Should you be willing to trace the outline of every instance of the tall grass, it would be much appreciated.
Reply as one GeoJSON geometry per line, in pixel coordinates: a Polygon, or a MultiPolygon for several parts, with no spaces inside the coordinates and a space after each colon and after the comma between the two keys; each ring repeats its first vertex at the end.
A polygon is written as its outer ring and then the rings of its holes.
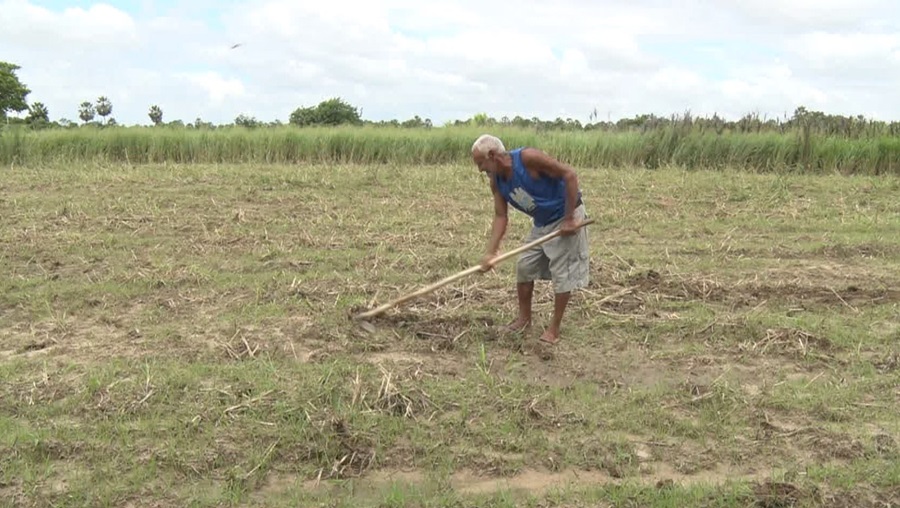
{"type": "Polygon", "coordinates": [[[545,131],[507,126],[482,127],[462,126],[427,129],[410,129],[368,126],[358,127],[304,128],[283,126],[254,129],[235,127],[211,129],[135,127],[87,128],[35,131],[8,130],[0,135],[0,164],[35,165],[70,162],[181,163],[292,163],[311,162],[381,164],[431,164],[468,162],[471,143],[482,131],[496,133],[510,147],[527,145],[538,147],[577,167],[632,167],[655,168],[673,166],[701,169],[731,168],[762,172],[832,172],[874,174],[900,174],[900,138],[891,136],[860,138],[813,135],[807,131],[743,133],[706,131],[672,126],[640,132],[568,131],[545,131]]]}

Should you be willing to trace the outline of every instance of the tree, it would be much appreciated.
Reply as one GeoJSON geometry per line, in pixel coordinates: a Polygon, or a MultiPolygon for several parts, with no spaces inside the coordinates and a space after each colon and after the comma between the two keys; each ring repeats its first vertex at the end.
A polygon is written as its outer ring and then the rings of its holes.
{"type": "Polygon", "coordinates": [[[79,111],[79,118],[85,123],[92,121],[94,119],[95,113],[94,107],[92,103],[88,101],[86,101],[80,104],[79,111]]]}
{"type": "Polygon", "coordinates": [[[203,121],[200,117],[197,117],[194,123],[194,127],[198,129],[214,129],[215,127],[211,122],[207,122],[203,121]]]}
{"type": "Polygon", "coordinates": [[[12,111],[19,112],[29,109],[25,98],[31,92],[19,79],[15,72],[22,67],[14,64],[0,61],[0,118],[5,118],[8,112],[12,111]]]}
{"type": "Polygon", "coordinates": [[[97,99],[96,106],[96,113],[101,116],[105,120],[112,112],[113,107],[111,103],[107,97],[102,96],[97,99]]]}
{"type": "Polygon", "coordinates": [[[361,115],[358,109],[338,98],[333,98],[320,102],[315,108],[305,107],[297,108],[290,116],[289,122],[294,125],[300,126],[315,125],[361,124],[361,115]]]}
{"type": "Polygon", "coordinates": [[[300,107],[292,112],[289,118],[289,123],[298,126],[304,126],[313,125],[317,123],[315,108],[309,107],[300,107]]]}
{"type": "Polygon", "coordinates": [[[162,122],[163,117],[163,113],[161,109],[158,105],[151,105],[148,115],[151,120],[155,125],[159,126],[162,122]]]}
{"type": "Polygon", "coordinates": [[[356,108],[348,104],[339,98],[334,98],[321,102],[317,107],[317,114],[319,123],[325,125],[356,124],[360,123],[360,115],[356,108]]]}
{"type": "Polygon", "coordinates": [[[46,106],[40,102],[34,102],[29,108],[29,113],[26,119],[27,122],[33,125],[43,125],[49,123],[49,112],[46,106]]]}
{"type": "Polygon", "coordinates": [[[261,122],[254,117],[243,114],[239,114],[236,118],[234,123],[238,126],[250,128],[255,128],[261,126],[261,122]]]}
{"type": "Polygon", "coordinates": [[[411,119],[407,120],[401,123],[401,126],[408,128],[419,128],[424,126],[425,124],[419,116],[420,115],[416,115],[411,119]]]}

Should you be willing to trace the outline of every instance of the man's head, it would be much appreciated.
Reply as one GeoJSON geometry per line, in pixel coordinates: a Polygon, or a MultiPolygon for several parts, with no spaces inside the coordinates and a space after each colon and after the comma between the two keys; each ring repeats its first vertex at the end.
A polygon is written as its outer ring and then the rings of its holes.
{"type": "Polygon", "coordinates": [[[501,140],[494,136],[487,134],[483,134],[476,139],[472,146],[472,158],[479,170],[492,176],[503,170],[506,164],[504,164],[507,154],[506,150],[501,140]]]}

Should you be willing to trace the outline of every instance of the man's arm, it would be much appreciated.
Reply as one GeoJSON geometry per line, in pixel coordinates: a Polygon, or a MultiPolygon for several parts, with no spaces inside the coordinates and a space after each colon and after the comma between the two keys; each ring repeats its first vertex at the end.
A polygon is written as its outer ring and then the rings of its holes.
{"type": "Polygon", "coordinates": [[[574,169],[568,165],[557,160],[538,149],[528,148],[522,151],[522,161],[526,167],[531,168],[537,171],[541,174],[552,178],[563,179],[566,183],[565,221],[574,221],[574,210],[578,199],[579,187],[577,175],[574,169]]]}
{"type": "Polygon", "coordinates": [[[490,183],[493,196],[494,208],[494,214],[492,224],[491,236],[487,248],[486,255],[492,257],[497,255],[501,241],[506,231],[508,220],[508,206],[506,202],[500,194],[496,186],[496,183],[492,177],[490,183]]]}

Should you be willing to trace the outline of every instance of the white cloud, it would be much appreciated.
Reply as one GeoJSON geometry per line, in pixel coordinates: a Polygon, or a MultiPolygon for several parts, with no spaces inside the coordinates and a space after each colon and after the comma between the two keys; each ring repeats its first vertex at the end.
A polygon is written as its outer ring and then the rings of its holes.
{"type": "Polygon", "coordinates": [[[653,74],[649,80],[649,88],[657,90],[671,90],[689,93],[698,91],[704,84],[704,79],[697,73],[687,70],[675,67],[664,67],[653,74]]]}
{"type": "Polygon", "coordinates": [[[24,0],[9,0],[1,4],[0,26],[4,34],[3,39],[30,46],[66,51],[85,48],[100,49],[112,44],[119,48],[133,46],[137,41],[136,24],[129,14],[107,4],[98,3],[85,10],[81,8],[67,8],[60,12],[55,12],[43,7],[34,5],[24,0]]]}
{"type": "Polygon", "coordinates": [[[851,2],[844,0],[715,0],[718,6],[726,6],[745,16],[750,23],[757,22],[782,27],[788,30],[845,30],[868,26],[872,28],[883,26],[883,16],[892,16],[895,26],[898,21],[896,16],[900,11],[895,0],[855,0],[851,2]]]}
{"type": "Polygon", "coordinates": [[[224,78],[215,72],[206,72],[202,73],[184,74],[183,78],[193,85],[198,87],[208,94],[209,100],[218,105],[222,103],[225,99],[242,97],[245,93],[245,88],[242,82],[237,79],[228,79],[224,78]]]}
{"type": "Polygon", "coordinates": [[[213,122],[230,122],[241,112],[262,120],[287,119],[292,110],[338,96],[361,108],[366,119],[429,117],[437,124],[483,112],[496,116],[574,117],[586,121],[591,110],[614,119],[645,113],[668,114],[689,110],[698,115],[717,113],[735,117],[756,111],[776,117],[801,105],[842,114],[866,114],[900,120],[900,102],[888,84],[900,79],[899,4],[885,0],[859,0],[851,4],[838,0],[760,0],[756,2],[700,0],[672,5],[663,1],[563,0],[556,3],[522,0],[513,11],[511,2],[496,0],[455,0],[435,4],[409,0],[298,2],[283,0],[239,0],[211,10],[198,3],[155,13],[152,1],[139,10],[98,3],[88,7],[53,10],[22,0],[0,0],[0,46],[4,47],[3,59],[22,65],[20,76],[33,91],[29,99],[47,103],[52,118],[77,116],[77,104],[104,94],[114,102],[114,115],[120,123],[150,123],[146,112],[151,104],[160,104],[167,120],[191,121],[198,116],[213,122]]]}
{"type": "Polygon", "coordinates": [[[812,32],[793,38],[787,50],[818,70],[825,70],[838,68],[843,71],[867,72],[878,68],[881,72],[900,70],[900,33],[856,33],[838,34],[822,32],[812,32]]]}
{"type": "Polygon", "coordinates": [[[765,102],[770,106],[764,112],[770,117],[793,113],[797,106],[803,105],[810,109],[827,109],[832,94],[796,78],[789,67],[783,63],[759,67],[750,67],[743,69],[736,78],[723,81],[719,84],[720,91],[729,102],[724,111],[731,116],[744,113],[758,112],[758,104],[765,102]]]}

